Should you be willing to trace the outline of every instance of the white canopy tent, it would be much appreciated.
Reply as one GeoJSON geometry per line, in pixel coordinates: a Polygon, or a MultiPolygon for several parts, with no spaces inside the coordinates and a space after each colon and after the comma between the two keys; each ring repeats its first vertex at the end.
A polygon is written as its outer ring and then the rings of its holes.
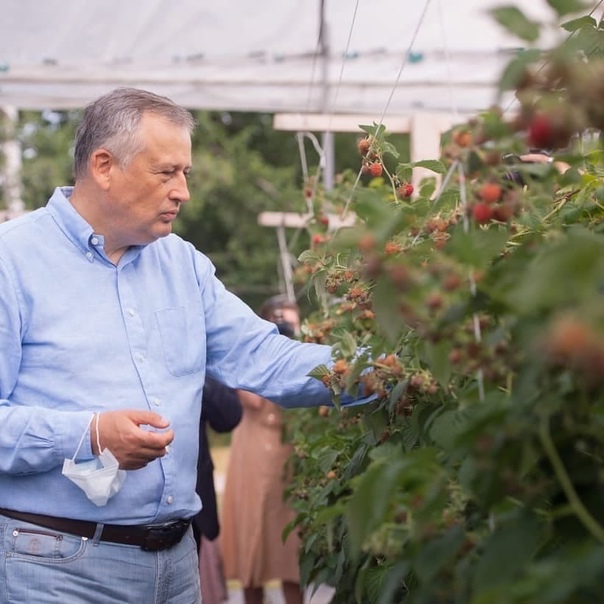
{"type": "Polygon", "coordinates": [[[494,99],[494,88],[502,69],[520,44],[489,17],[488,9],[504,4],[517,4],[529,17],[551,22],[556,16],[544,0],[263,0],[257,3],[243,0],[42,0],[0,0],[0,104],[29,109],[80,107],[102,93],[120,85],[144,87],[169,96],[189,108],[239,111],[353,113],[380,116],[385,107],[394,116],[416,111],[474,112],[490,105],[494,99]]]}
{"type": "MultiPolygon", "coordinates": [[[[518,49],[519,41],[498,25],[488,12],[503,3],[518,6],[530,18],[557,26],[556,15],[545,0],[263,0],[254,3],[244,0],[43,0],[0,0],[0,106],[22,109],[60,109],[81,107],[97,96],[118,86],[140,86],[168,96],[188,108],[299,114],[297,122],[307,130],[319,131],[312,114],[330,115],[328,123],[320,119],[322,131],[336,130],[334,116],[354,114],[354,119],[340,122],[340,129],[357,129],[359,123],[383,122],[390,131],[389,118],[401,118],[412,133],[412,160],[437,156],[441,131],[463,116],[485,109],[496,100],[496,87],[503,69],[518,49]]],[[[326,158],[330,159],[330,136],[325,134],[326,158]]],[[[501,101],[507,107],[514,101],[509,96],[501,101]]],[[[292,120],[287,120],[284,129],[292,129],[292,120]]]]}
{"type": "MultiPolygon", "coordinates": [[[[545,44],[556,41],[556,16],[545,0],[261,0],[257,2],[231,0],[0,0],[0,105],[8,116],[20,109],[76,109],[117,86],[142,87],[167,96],[190,109],[275,112],[277,128],[323,131],[325,156],[330,159],[332,131],[357,129],[360,123],[382,122],[390,131],[412,131],[412,160],[437,157],[441,132],[464,116],[471,115],[494,104],[500,75],[521,44],[494,21],[488,11],[503,4],[518,6],[530,18],[553,25],[545,44]]],[[[11,185],[11,174],[18,172],[19,151],[12,143],[5,144],[5,182],[11,185]]],[[[283,244],[285,217],[265,217],[265,224],[278,227],[282,258],[288,253],[283,244]]],[[[22,209],[15,180],[9,216],[22,209]]],[[[503,97],[502,104],[511,106],[513,97],[503,97]]],[[[290,216],[293,226],[305,217],[290,216]]]]}

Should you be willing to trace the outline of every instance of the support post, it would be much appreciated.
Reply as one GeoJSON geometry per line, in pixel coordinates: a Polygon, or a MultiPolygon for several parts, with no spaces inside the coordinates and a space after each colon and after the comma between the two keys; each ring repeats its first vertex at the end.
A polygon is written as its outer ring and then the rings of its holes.
{"type": "Polygon", "coordinates": [[[21,151],[19,142],[16,137],[18,117],[18,111],[16,107],[12,106],[4,106],[0,108],[0,117],[5,136],[5,140],[1,143],[0,147],[4,157],[4,161],[0,163],[2,175],[3,186],[6,203],[6,208],[5,219],[13,218],[25,212],[25,207],[22,197],[21,172],[21,151]]]}

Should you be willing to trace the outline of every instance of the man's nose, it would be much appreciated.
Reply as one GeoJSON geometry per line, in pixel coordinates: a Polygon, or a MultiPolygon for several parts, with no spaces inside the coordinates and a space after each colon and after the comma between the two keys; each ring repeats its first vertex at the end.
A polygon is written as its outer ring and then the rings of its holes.
{"type": "Polygon", "coordinates": [[[190,194],[189,190],[186,176],[184,174],[180,174],[178,178],[178,182],[175,186],[170,193],[170,198],[175,199],[182,202],[186,202],[190,200],[190,194]]]}

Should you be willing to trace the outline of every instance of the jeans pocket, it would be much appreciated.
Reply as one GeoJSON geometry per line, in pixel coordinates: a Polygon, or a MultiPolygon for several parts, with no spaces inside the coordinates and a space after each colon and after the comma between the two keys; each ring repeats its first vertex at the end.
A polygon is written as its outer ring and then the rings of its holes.
{"type": "Polygon", "coordinates": [[[81,555],[85,548],[85,541],[80,537],[41,528],[23,527],[16,527],[8,537],[6,553],[7,557],[36,559],[36,561],[59,562],[65,562],[81,555]]]}

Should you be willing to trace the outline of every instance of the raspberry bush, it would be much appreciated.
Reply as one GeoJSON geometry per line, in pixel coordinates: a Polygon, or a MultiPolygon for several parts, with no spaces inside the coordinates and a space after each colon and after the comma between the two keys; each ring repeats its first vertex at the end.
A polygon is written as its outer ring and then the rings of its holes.
{"type": "MultiPolygon", "coordinates": [[[[300,412],[289,428],[295,444],[295,481],[290,491],[299,516],[292,529],[302,533],[301,569],[305,583],[327,583],[337,588],[333,603],[487,604],[600,604],[604,599],[604,163],[601,135],[604,124],[604,58],[601,51],[602,25],[589,15],[568,21],[578,2],[550,1],[571,37],[550,52],[521,51],[502,76],[501,89],[517,89],[518,107],[510,112],[494,107],[448,133],[441,158],[415,164],[432,169],[441,181],[426,178],[417,192],[409,189],[413,165],[401,162],[383,127],[365,125],[358,146],[361,169],[373,176],[366,187],[355,186],[355,171],[342,175],[335,191],[319,193],[332,211],[353,210],[358,218],[355,227],[329,233],[320,207],[311,228],[313,247],[302,255],[298,276],[309,283],[323,305],[304,327],[304,339],[332,344],[336,363],[331,371],[319,366],[313,374],[332,388],[336,407],[300,412]],[[368,406],[339,409],[338,393],[361,386],[378,397],[368,406]],[[555,162],[527,163],[513,159],[534,146],[551,148],[555,162]]],[[[496,19],[529,42],[537,41],[536,26],[515,8],[495,10],[496,19]]]]}

